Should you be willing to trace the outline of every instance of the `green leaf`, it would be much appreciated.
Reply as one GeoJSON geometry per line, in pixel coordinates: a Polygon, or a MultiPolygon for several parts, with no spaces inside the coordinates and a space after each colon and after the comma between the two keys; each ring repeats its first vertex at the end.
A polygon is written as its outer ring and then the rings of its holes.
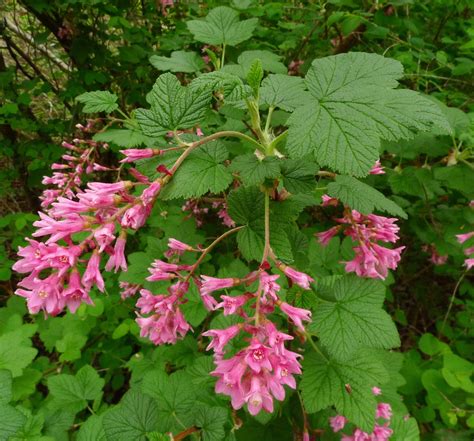
{"type": "Polygon", "coordinates": [[[370,433],[373,429],[376,404],[376,400],[370,389],[375,385],[383,384],[388,378],[387,373],[378,359],[371,352],[360,351],[351,358],[344,362],[323,358],[320,354],[313,352],[306,353],[303,363],[303,376],[300,386],[306,410],[310,413],[317,412],[330,406],[334,405],[338,413],[343,415],[364,431],[370,433]]]}
{"type": "MultiPolygon", "coordinates": [[[[264,197],[262,192],[257,187],[242,187],[231,192],[228,197],[229,213],[230,217],[238,224],[247,226],[237,232],[237,242],[242,255],[248,260],[260,260],[263,252],[265,232],[264,223],[264,197]]],[[[292,247],[286,232],[286,227],[292,223],[293,219],[287,215],[290,210],[284,209],[278,212],[270,215],[270,242],[273,250],[278,257],[289,262],[293,260],[292,247]]],[[[271,213],[277,207],[283,207],[283,203],[277,203],[271,209],[271,213]]],[[[287,207],[294,202],[288,199],[285,203],[287,207]]]]}
{"type": "Polygon", "coordinates": [[[432,334],[428,333],[423,334],[418,342],[419,347],[422,352],[430,356],[434,356],[438,354],[447,354],[451,353],[451,349],[450,349],[449,345],[441,341],[432,334]]]}
{"type": "Polygon", "coordinates": [[[107,440],[105,432],[103,426],[102,422],[103,416],[92,415],[82,424],[77,437],[77,441],[105,441],[107,440]]]}
{"type": "Polygon", "coordinates": [[[228,157],[228,152],[225,146],[216,140],[193,151],[179,168],[170,183],[164,187],[161,196],[164,200],[185,197],[183,198],[197,197],[209,192],[214,193],[218,193],[226,189],[232,181],[232,176],[228,169],[222,164],[228,157]]]}
{"type": "Polygon", "coordinates": [[[385,295],[385,287],[381,282],[357,277],[351,275],[337,280],[334,284],[333,289],[334,301],[326,300],[316,307],[311,328],[319,337],[321,342],[334,358],[346,360],[354,353],[365,347],[386,349],[398,346],[400,342],[397,330],[390,316],[382,308],[385,295]]]}
{"type": "Polygon", "coordinates": [[[17,377],[22,375],[23,369],[27,367],[35,357],[38,351],[31,347],[31,340],[22,334],[22,329],[27,325],[24,325],[16,331],[8,332],[0,336],[0,369],[7,369],[11,371],[12,377],[17,377]]]}
{"type": "Polygon", "coordinates": [[[304,102],[310,98],[308,93],[305,89],[304,80],[299,77],[285,75],[280,74],[270,75],[262,81],[262,87],[260,91],[260,102],[272,107],[277,107],[290,112],[301,106],[304,102]]]}
{"type": "Polygon", "coordinates": [[[247,82],[252,89],[254,96],[258,96],[260,84],[263,78],[263,70],[261,61],[259,59],[255,59],[251,65],[249,71],[246,76],[247,82]]]}
{"type": "Polygon", "coordinates": [[[66,333],[62,339],[56,341],[56,347],[57,351],[61,353],[60,357],[60,361],[73,361],[81,358],[81,350],[87,342],[87,336],[79,334],[71,333],[66,333]]]}
{"type": "Polygon", "coordinates": [[[157,408],[155,413],[157,418],[157,425],[156,430],[163,432],[179,430],[183,430],[183,426],[178,423],[177,418],[186,427],[192,426],[193,420],[192,411],[195,405],[196,397],[193,384],[190,376],[182,371],[176,372],[168,376],[163,370],[153,370],[146,373],[141,386],[143,390],[152,397],[157,400],[157,408]]]}
{"type": "Polygon", "coordinates": [[[66,410],[60,409],[52,411],[46,411],[45,416],[44,431],[45,435],[52,437],[55,440],[62,441],[66,441],[70,439],[67,432],[73,424],[75,419],[75,413],[66,410]]]}
{"type": "Polygon", "coordinates": [[[350,176],[338,175],[335,180],[328,185],[328,194],[333,197],[337,198],[346,205],[364,214],[369,214],[377,210],[383,211],[406,219],[407,216],[403,209],[394,202],[387,198],[380,192],[372,187],[350,176]]]}
{"type": "Polygon", "coordinates": [[[156,403],[150,396],[141,393],[137,390],[132,389],[125,394],[118,406],[111,409],[103,416],[103,425],[107,440],[114,441],[147,441],[146,433],[156,431],[159,421],[158,409],[156,403]]]}
{"type": "Polygon", "coordinates": [[[219,92],[218,95],[222,96],[225,103],[232,104],[239,103],[246,98],[252,95],[252,90],[250,86],[244,84],[242,80],[236,75],[221,70],[202,74],[191,82],[189,87],[194,90],[199,91],[206,91],[210,94],[215,91],[219,92]]]}
{"type": "Polygon", "coordinates": [[[73,412],[78,412],[86,407],[88,400],[94,400],[100,397],[105,382],[90,365],[86,365],[79,370],[75,376],[67,374],[62,374],[48,378],[48,387],[53,399],[53,407],[70,410],[73,412]]]}
{"type": "Polygon", "coordinates": [[[157,432],[151,432],[147,434],[147,439],[150,441],[171,441],[171,438],[169,434],[165,434],[157,432]]]}
{"type": "Polygon", "coordinates": [[[246,186],[262,184],[267,178],[274,178],[278,177],[280,170],[279,161],[274,157],[265,157],[262,159],[257,158],[255,154],[250,153],[248,154],[239,156],[233,159],[230,169],[231,171],[238,172],[242,181],[246,186]]]}
{"type": "Polygon", "coordinates": [[[109,129],[109,130],[95,134],[92,138],[96,141],[111,143],[124,148],[130,148],[137,147],[143,145],[148,145],[152,143],[153,139],[148,137],[144,135],[140,132],[136,130],[128,129],[109,129]]]}
{"type": "Polygon", "coordinates": [[[12,390],[13,394],[12,401],[18,401],[24,399],[33,394],[36,390],[37,385],[43,376],[41,371],[28,367],[23,371],[23,375],[14,379],[13,380],[13,386],[12,390]]]}
{"type": "Polygon", "coordinates": [[[394,89],[398,84],[397,79],[402,76],[402,65],[397,61],[385,58],[379,55],[353,52],[314,60],[305,80],[312,98],[311,102],[296,109],[288,121],[289,129],[287,148],[292,157],[300,157],[312,152],[319,164],[350,175],[365,176],[378,158],[381,139],[391,140],[412,138],[415,130],[428,131],[434,126],[440,127],[449,133],[451,129],[439,106],[430,100],[413,91],[394,89]]]}
{"type": "Polygon", "coordinates": [[[390,423],[390,427],[394,432],[390,439],[392,441],[420,441],[420,436],[419,429],[416,420],[413,418],[409,418],[407,419],[405,415],[394,414],[391,419],[390,423]]]}
{"type": "Polygon", "coordinates": [[[211,96],[207,90],[195,90],[182,86],[177,78],[172,73],[166,73],[158,77],[150,93],[147,94],[147,102],[151,105],[151,109],[137,109],[135,113],[138,123],[144,135],[154,137],[158,137],[164,135],[168,132],[192,127],[200,122],[203,118],[211,100],[211,96]]]}
{"type": "Polygon", "coordinates": [[[433,173],[436,180],[441,181],[443,186],[449,189],[457,190],[465,194],[470,198],[474,198],[474,170],[465,164],[460,163],[455,166],[439,167],[433,169],[433,173]]]}
{"type": "Polygon", "coordinates": [[[26,423],[26,417],[20,411],[9,405],[5,404],[0,404],[0,441],[5,441],[9,440],[11,436],[15,435],[20,428],[26,423]]]}
{"type": "Polygon", "coordinates": [[[12,376],[10,371],[5,369],[0,369],[0,405],[9,403],[12,398],[12,376]]]}
{"type": "Polygon", "coordinates": [[[84,93],[76,97],[76,101],[84,104],[83,113],[89,113],[104,112],[108,114],[112,112],[118,108],[118,104],[116,102],[118,98],[117,95],[113,94],[108,91],[95,91],[84,93]]]}
{"type": "Polygon", "coordinates": [[[187,321],[194,327],[199,326],[207,316],[208,312],[204,306],[203,302],[195,285],[193,283],[190,287],[186,297],[187,302],[182,305],[181,309],[187,321]]]}
{"type": "Polygon", "coordinates": [[[229,413],[226,408],[216,407],[201,406],[197,409],[195,425],[201,429],[202,439],[204,441],[222,441],[225,437],[225,433],[224,426],[227,422],[229,417],[229,413]]]}
{"type": "Polygon", "coordinates": [[[212,45],[223,45],[234,46],[250,38],[258,21],[256,18],[240,21],[237,12],[230,8],[225,6],[221,6],[211,10],[204,20],[192,20],[187,22],[188,29],[194,36],[195,40],[212,45]]]}
{"type": "Polygon", "coordinates": [[[286,66],[281,62],[282,57],[269,51],[265,50],[251,50],[249,51],[245,51],[240,54],[237,60],[238,64],[243,68],[242,77],[245,77],[255,59],[259,59],[261,62],[263,70],[269,72],[281,74],[286,74],[287,70],[286,66]]]}
{"type": "Polygon", "coordinates": [[[281,162],[281,172],[283,179],[283,183],[286,189],[291,193],[297,194],[298,193],[309,193],[313,191],[316,186],[315,174],[318,170],[318,166],[310,159],[306,158],[300,159],[288,159],[281,162]]]}
{"type": "Polygon", "coordinates": [[[173,51],[170,57],[159,56],[157,55],[152,55],[149,60],[154,67],[162,71],[180,72],[191,73],[198,72],[204,68],[205,64],[202,58],[196,52],[178,51],[173,51]]]}

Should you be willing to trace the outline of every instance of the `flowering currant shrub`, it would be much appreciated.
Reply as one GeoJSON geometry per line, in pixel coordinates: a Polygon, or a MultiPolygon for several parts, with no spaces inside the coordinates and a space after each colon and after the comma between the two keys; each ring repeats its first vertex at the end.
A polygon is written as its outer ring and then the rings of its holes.
{"type": "MultiPolygon", "coordinates": [[[[205,441],[250,436],[257,426],[274,419],[290,440],[292,432],[299,439],[335,439],[359,441],[416,440],[417,427],[398,396],[400,354],[392,350],[401,344],[394,322],[382,307],[391,270],[396,270],[406,248],[399,236],[398,220],[408,216],[397,203],[371,185],[385,172],[379,157],[380,142],[410,139],[420,132],[452,133],[442,108],[427,97],[398,85],[404,73],[400,62],[374,54],[354,52],[314,60],[305,77],[289,75],[277,56],[264,51],[247,51],[238,56],[238,63],[225,64],[225,49],[221,59],[210,58],[209,71],[186,81],[169,72],[159,76],[146,98],[148,106],[128,113],[118,107],[118,96],[108,91],[89,92],[77,97],[85,112],[109,115],[78,126],[78,138],[63,142],[63,162],[54,164],[41,199],[42,212],[27,246],[21,248],[14,269],[24,275],[15,294],[24,298],[30,313],[50,317],[79,311],[104,296],[132,305],[126,326],[154,345],[163,346],[158,359],[147,359],[133,375],[130,389],[116,408],[101,407],[91,424],[97,439],[161,439],[167,432],[179,439],[199,433],[205,441]],[[344,244],[332,275],[325,267],[336,242],[344,244]],[[113,146],[119,146],[120,162],[102,161],[113,146]],[[140,243],[139,230],[161,232],[140,243]],[[106,273],[119,273],[120,296],[114,278],[106,273]]],[[[197,42],[231,48],[251,37],[257,19],[240,21],[235,10],[219,6],[204,19],[187,22],[197,42]]],[[[466,266],[472,266],[473,248],[466,248],[466,266]]],[[[468,242],[474,233],[458,234],[459,243],[468,242]]],[[[78,400],[91,400],[87,394],[78,400]]]]}

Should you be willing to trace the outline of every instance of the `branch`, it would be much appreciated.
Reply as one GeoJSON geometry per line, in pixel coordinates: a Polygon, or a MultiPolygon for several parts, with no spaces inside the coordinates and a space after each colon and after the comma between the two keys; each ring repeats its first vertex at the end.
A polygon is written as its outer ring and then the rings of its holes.
{"type": "MultiPolygon", "coordinates": [[[[334,54],[338,54],[347,52],[360,41],[362,35],[366,30],[367,26],[366,23],[362,23],[348,35],[340,40],[340,41],[337,45],[334,50],[334,54]]],[[[368,14],[374,13],[376,8],[375,5],[369,9],[368,14]]]]}
{"type": "Polygon", "coordinates": [[[23,31],[19,28],[13,23],[6,18],[4,18],[4,22],[6,27],[16,35],[31,45],[57,65],[59,68],[65,72],[71,72],[72,69],[65,62],[60,59],[55,55],[48,49],[44,45],[36,43],[31,35],[23,31]]]}
{"type": "MultiPolygon", "coordinates": [[[[24,51],[20,48],[7,36],[3,34],[3,38],[9,47],[17,52],[26,62],[41,79],[50,86],[53,92],[57,95],[61,94],[61,90],[56,87],[46,76],[24,51]]],[[[63,105],[70,111],[72,110],[71,106],[67,102],[62,100],[63,105]]]]}

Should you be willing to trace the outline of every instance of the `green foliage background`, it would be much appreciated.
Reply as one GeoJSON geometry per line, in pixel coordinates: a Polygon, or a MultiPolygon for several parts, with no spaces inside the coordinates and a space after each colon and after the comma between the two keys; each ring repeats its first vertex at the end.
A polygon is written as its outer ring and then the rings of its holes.
{"type": "MultiPolygon", "coordinates": [[[[292,2],[243,0],[176,3],[165,8],[159,1],[43,0],[6,0],[1,7],[6,20],[1,27],[0,186],[0,440],[163,440],[165,431],[183,435],[189,427],[197,428],[188,438],[215,441],[222,439],[290,440],[302,427],[301,406],[297,394],[284,402],[272,416],[232,415],[223,398],[213,395],[212,358],[204,353],[205,342],[190,336],[172,347],[155,347],[139,337],[131,300],[120,302],[117,277],[107,274],[108,295],[94,295],[94,306],[82,306],[77,314],[47,319],[27,315],[23,299],[13,296],[18,276],[10,272],[17,248],[31,232],[31,223],[35,220],[42,179],[62,154],[60,141],[75,137],[75,124],[85,121],[84,112],[142,109],[136,113],[144,134],[133,130],[103,134],[113,147],[102,162],[113,163],[118,148],[150,144],[167,131],[144,131],[144,121],[155,120],[146,98],[159,74],[175,72],[183,84],[191,81],[197,72],[210,70],[201,57],[206,54],[218,65],[223,43],[226,47],[225,59],[230,72],[243,76],[251,69],[254,58],[260,58],[264,71],[273,73],[262,82],[261,102],[278,106],[273,118],[283,123],[304,98],[298,76],[292,77],[291,87],[280,78],[289,65],[295,74],[307,74],[313,59],[353,50],[381,54],[402,62],[405,72],[401,82],[406,88],[425,93],[440,103],[453,131],[452,136],[434,132],[417,135],[413,141],[385,141],[380,149],[371,139],[361,138],[361,144],[372,146],[375,159],[380,153],[388,174],[369,177],[363,182],[345,176],[318,185],[362,212],[377,209],[402,217],[402,243],[407,246],[400,268],[383,283],[342,277],[336,284],[350,286],[356,300],[335,298],[315,307],[314,329],[324,345],[340,354],[357,343],[348,335],[334,346],[332,339],[338,324],[331,322],[331,309],[343,308],[356,333],[358,311],[372,312],[378,329],[386,338],[385,348],[399,343],[388,314],[396,321],[403,351],[387,353],[384,360],[363,351],[332,365],[314,353],[306,357],[301,392],[312,428],[321,428],[320,439],[335,439],[328,428],[329,405],[356,415],[368,412],[359,404],[373,399],[354,387],[351,399],[342,404],[340,374],[363,384],[385,376],[384,392],[396,411],[394,440],[447,440],[472,440],[474,427],[473,302],[472,275],[463,269],[464,254],[454,235],[472,230],[474,211],[467,205],[474,197],[473,151],[474,133],[473,73],[474,25],[470,0],[373,2],[356,0],[292,2]],[[215,17],[200,21],[213,7],[225,5],[235,9],[235,22],[220,39],[222,19],[215,17]],[[110,90],[109,102],[75,102],[76,95],[95,90],[110,90]],[[449,257],[446,265],[434,266],[425,245],[449,257]],[[381,192],[372,198],[354,197],[366,192],[368,183],[381,192]],[[387,205],[383,193],[399,204],[387,205]],[[361,188],[354,196],[346,188],[361,188]]],[[[190,197],[182,183],[201,175],[206,166],[222,174],[216,182],[204,182],[201,193],[215,192],[237,172],[245,185],[256,185],[280,173],[276,164],[252,164],[251,145],[244,151],[227,141],[225,147],[200,150],[167,190],[147,228],[134,236],[128,245],[130,268],[119,280],[142,284],[150,262],[164,253],[167,236],[201,244],[219,228],[209,220],[201,229],[181,212],[182,198],[190,197]],[[236,157],[231,170],[223,166],[229,151],[236,157]]],[[[317,208],[297,213],[305,232],[300,242],[309,249],[306,257],[291,250],[296,261],[319,277],[344,274],[340,261],[350,259],[350,243],[334,238],[326,249],[307,237],[331,224],[317,208]]],[[[245,249],[244,230],[239,233],[242,256],[236,256],[224,247],[204,265],[203,272],[220,276],[243,275],[249,270],[245,258],[253,258],[254,248],[245,249]]],[[[227,106],[206,117],[203,130],[245,130],[239,108],[227,106]]],[[[316,165],[307,160],[281,171],[286,186],[294,193],[306,193],[316,165]]],[[[207,314],[195,293],[184,312],[195,329],[203,325],[207,314]]],[[[299,150],[298,135],[312,137],[304,131],[308,123],[304,113],[294,118],[287,148],[299,150]]],[[[291,289],[286,294],[297,305],[308,307],[315,299],[291,289]]],[[[173,116],[184,127],[192,127],[196,122],[174,106],[173,116]]],[[[180,89],[173,76],[164,76],[162,87],[180,89]]],[[[245,212],[232,214],[235,221],[245,223],[245,212]]],[[[211,326],[223,326],[223,317],[212,317],[211,326]]],[[[237,89],[232,85],[224,90],[230,98],[237,89]]],[[[255,194],[239,195],[255,203],[255,194]]],[[[365,174],[342,166],[339,171],[365,174]]]]}

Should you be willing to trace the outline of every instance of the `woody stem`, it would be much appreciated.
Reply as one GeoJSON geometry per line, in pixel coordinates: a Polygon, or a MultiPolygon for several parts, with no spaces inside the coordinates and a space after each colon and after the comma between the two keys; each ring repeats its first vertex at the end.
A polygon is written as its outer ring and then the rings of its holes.
{"type": "MultiPolygon", "coordinates": [[[[270,242],[270,199],[268,189],[265,192],[265,209],[264,217],[265,233],[265,240],[264,249],[262,257],[261,264],[262,264],[267,260],[269,255],[271,251],[270,242]]],[[[260,317],[260,303],[262,291],[262,285],[260,282],[256,296],[255,313],[255,323],[257,327],[259,325],[260,317]]]]}
{"type": "Polygon", "coordinates": [[[202,262],[207,254],[221,241],[232,234],[244,228],[244,226],[241,226],[237,227],[227,231],[220,236],[215,239],[209,246],[202,250],[202,254],[194,264],[191,270],[186,278],[186,283],[190,279],[194,272],[202,262]]]}

